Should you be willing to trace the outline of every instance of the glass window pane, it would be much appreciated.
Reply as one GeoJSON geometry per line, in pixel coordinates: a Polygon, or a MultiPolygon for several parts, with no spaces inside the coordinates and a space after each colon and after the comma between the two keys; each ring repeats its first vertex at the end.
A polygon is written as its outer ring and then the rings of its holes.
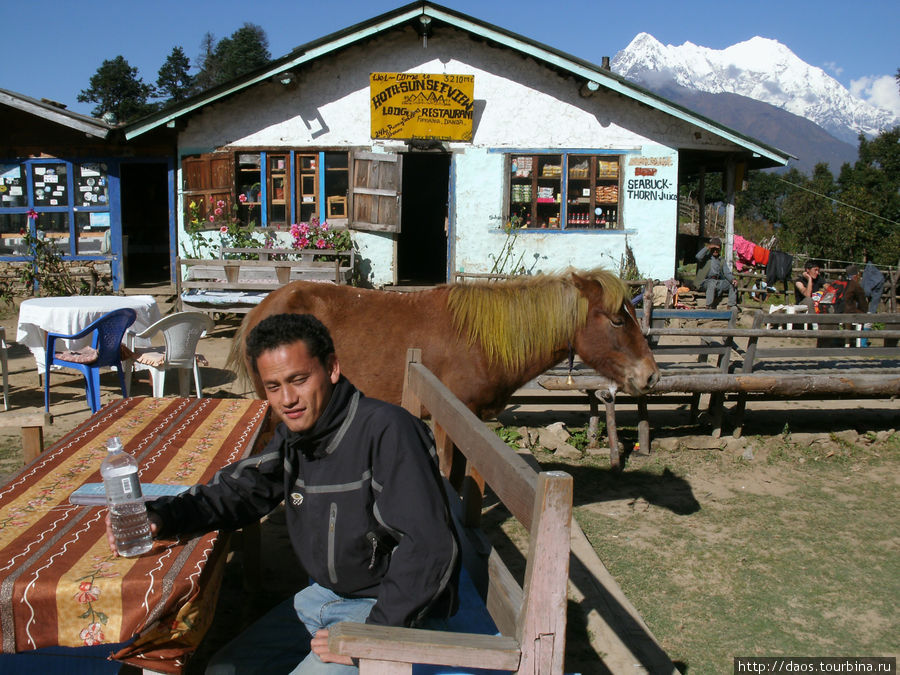
{"type": "Polygon", "coordinates": [[[0,208],[5,207],[23,207],[27,205],[27,183],[25,179],[24,168],[21,164],[15,163],[0,163],[0,208]]]}
{"type": "Polygon", "coordinates": [[[76,228],[78,235],[76,242],[76,253],[82,255],[102,255],[109,253],[109,245],[108,236],[110,224],[109,212],[80,212],[75,214],[76,228]]]}
{"type": "Polygon", "coordinates": [[[34,207],[61,206],[68,206],[70,202],[67,187],[67,168],[65,163],[45,163],[32,165],[32,179],[34,191],[34,207]]]}
{"type": "Polygon", "coordinates": [[[101,207],[108,206],[108,172],[106,163],[93,162],[75,166],[75,189],[76,193],[75,206],[94,207],[101,207]]]}
{"type": "Polygon", "coordinates": [[[27,216],[24,214],[18,214],[0,213],[0,255],[22,255],[26,252],[24,242],[24,237],[28,227],[27,216]]]}

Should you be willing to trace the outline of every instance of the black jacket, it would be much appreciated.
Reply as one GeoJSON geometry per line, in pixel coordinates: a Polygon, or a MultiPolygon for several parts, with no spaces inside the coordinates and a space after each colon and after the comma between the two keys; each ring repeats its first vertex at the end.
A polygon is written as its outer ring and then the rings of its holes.
{"type": "Polygon", "coordinates": [[[178,497],[158,500],[147,505],[164,523],[157,536],[192,535],[216,529],[235,529],[261,518],[284,500],[290,541],[303,567],[315,582],[343,596],[377,598],[367,622],[384,625],[412,626],[425,616],[450,616],[456,609],[456,591],[459,566],[458,548],[434,454],[433,438],[427,426],[400,407],[365,397],[342,376],[324,412],[311,430],[295,434],[279,423],[272,439],[262,453],[223,468],[207,486],[196,486],[178,497]]]}

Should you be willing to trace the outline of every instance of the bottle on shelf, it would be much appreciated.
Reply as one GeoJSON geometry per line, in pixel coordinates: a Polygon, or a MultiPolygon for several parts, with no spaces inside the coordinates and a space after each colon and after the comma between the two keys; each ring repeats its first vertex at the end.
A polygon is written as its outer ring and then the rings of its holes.
{"type": "Polygon", "coordinates": [[[124,450],[118,436],[109,439],[107,446],[108,453],[101,465],[101,473],[104,483],[107,504],[109,508],[112,529],[119,554],[126,557],[138,556],[150,550],[153,543],[146,509],[143,498],[138,475],[138,465],[136,459],[124,450]]]}

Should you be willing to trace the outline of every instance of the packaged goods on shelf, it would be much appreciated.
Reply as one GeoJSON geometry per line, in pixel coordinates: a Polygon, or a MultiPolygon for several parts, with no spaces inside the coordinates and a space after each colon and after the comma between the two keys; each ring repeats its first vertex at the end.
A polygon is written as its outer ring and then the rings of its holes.
{"type": "Polygon", "coordinates": [[[586,160],[579,163],[571,165],[569,168],[569,178],[584,179],[588,178],[589,172],[589,162],[586,160]]]}
{"type": "Polygon", "coordinates": [[[530,177],[533,169],[533,158],[529,156],[519,156],[513,158],[511,163],[512,173],[517,177],[530,177]]]}
{"type": "Polygon", "coordinates": [[[561,165],[553,165],[547,164],[542,167],[542,177],[561,177],[562,172],[561,165]]]}
{"type": "Polygon", "coordinates": [[[618,196],[619,188],[615,185],[609,186],[596,186],[596,202],[614,203],[618,201],[618,196]]]}
{"type": "Polygon", "coordinates": [[[605,179],[614,179],[618,177],[618,170],[619,168],[618,161],[614,160],[598,160],[598,165],[597,169],[598,173],[598,178],[605,179]]]}

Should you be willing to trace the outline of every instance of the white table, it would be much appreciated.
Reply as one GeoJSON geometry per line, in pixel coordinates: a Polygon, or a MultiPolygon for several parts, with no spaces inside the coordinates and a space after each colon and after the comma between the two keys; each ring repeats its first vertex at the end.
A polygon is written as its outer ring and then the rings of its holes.
{"type": "MultiPolygon", "coordinates": [[[[25,300],[20,304],[16,341],[28,347],[34,355],[39,373],[44,373],[46,333],[75,334],[103,315],[113,310],[127,307],[135,310],[137,318],[127,332],[137,333],[144,330],[161,318],[160,310],[153,296],[147,295],[128,296],[83,296],[34,298],[25,300]]],[[[66,341],[66,349],[75,349],[89,344],[88,340],[80,341],[66,341]]],[[[140,346],[149,346],[149,340],[146,344],[136,343],[140,346]]]]}

